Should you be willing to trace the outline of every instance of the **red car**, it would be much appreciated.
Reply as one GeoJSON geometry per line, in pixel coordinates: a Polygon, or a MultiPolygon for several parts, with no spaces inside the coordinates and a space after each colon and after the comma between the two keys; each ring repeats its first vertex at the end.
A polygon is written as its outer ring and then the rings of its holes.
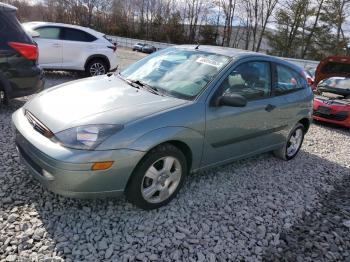
{"type": "Polygon", "coordinates": [[[316,120],[340,125],[345,127],[350,128],[350,57],[332,56],[334,57],[329,57],[321,61],[316,70],[315,77],[315,93],[313,109],[313,118],[316,120]]]}

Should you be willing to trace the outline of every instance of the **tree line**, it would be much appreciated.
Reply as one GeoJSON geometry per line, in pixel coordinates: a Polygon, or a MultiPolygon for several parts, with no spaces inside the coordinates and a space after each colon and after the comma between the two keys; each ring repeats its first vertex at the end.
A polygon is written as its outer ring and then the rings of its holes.
{"type": "Polygon", "coordinates": [[[298,58],[319,60],[328,55],[343,55],[349,52],[350,41],[349,37],[350,31],[346,24],[350,16],[350,0],[204,0],[188,0],[184,1],[170,0],[45,0],[36,2],[24,0],[6,0],[4,1],[18,7],[17,15],[21,22],[34,21],[46,21],[76,24],[93,28],[108,34],[176,44],[189,43],[211,44],[245,49],[255,51],[263,51],[275,55],[298,58]]]}

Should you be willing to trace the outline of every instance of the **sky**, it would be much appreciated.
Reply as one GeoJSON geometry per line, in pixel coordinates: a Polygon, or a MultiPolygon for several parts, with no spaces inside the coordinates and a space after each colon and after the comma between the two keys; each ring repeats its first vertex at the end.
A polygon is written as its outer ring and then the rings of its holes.
{"type": "MultiPolygon", "coordinates": [[[[219,7],[214,7],[210,9],[210,11],[209,18],[210,16],[213,18],[211,18],[216,24],[216,20],[220,10],[219,7]]],[[[344,32],[347,37],[350,37],[350,15],[344,25],[344,32]]],[[[240,18],[238,17],[240,16],[235,16],[234,18],[233,25],[236,26],[240,25],[242,23],[240,18]]],[[[222,25],[224,25],[225,21],[225,17],[222,11],[220,13],[219,23],[222,25]]],[[[276,24],[272,22],[271,21],[268,25],[268,28],[272,29],[276,29],[276,24]]],[[[41,2],[43,2],[43,0],[27,0],[29,3],[34,4],[41,2]]],[[[182,1],[184,0],[180,0],[178,1],[182,1]]]]}

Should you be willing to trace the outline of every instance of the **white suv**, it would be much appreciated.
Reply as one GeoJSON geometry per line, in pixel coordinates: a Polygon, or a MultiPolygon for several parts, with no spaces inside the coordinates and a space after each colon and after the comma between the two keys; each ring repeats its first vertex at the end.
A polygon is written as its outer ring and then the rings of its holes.
{"type": "Polygon", "coordinates": [[[92,29],[74,25],[44,22],[30,22],[22,24],[25,30],[31,33],[38,45],[39,49],[39,65],[44,69],[55,70],[70,70],[85,71],[87,75],[91,76],[104,74],[117,68],[117,62],[116,45],[111,42],[105,35],[92,29]]]}

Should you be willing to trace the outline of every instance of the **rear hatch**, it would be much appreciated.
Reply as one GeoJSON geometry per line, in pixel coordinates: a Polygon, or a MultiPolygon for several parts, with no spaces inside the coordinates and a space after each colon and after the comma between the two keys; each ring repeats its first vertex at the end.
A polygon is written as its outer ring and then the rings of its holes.
{"type": "Polygon", "coordinates": [[[9,57],[12,53],[16,53],[23,57],[28,61],[36,62],[38,56],[38,52],[37,48],[35,44],[29,35],[25,32],[20,23],[16,17],[16,10],[18,9],[12,6],[0,3],[0,44],[2,53],[9,57]]]}

